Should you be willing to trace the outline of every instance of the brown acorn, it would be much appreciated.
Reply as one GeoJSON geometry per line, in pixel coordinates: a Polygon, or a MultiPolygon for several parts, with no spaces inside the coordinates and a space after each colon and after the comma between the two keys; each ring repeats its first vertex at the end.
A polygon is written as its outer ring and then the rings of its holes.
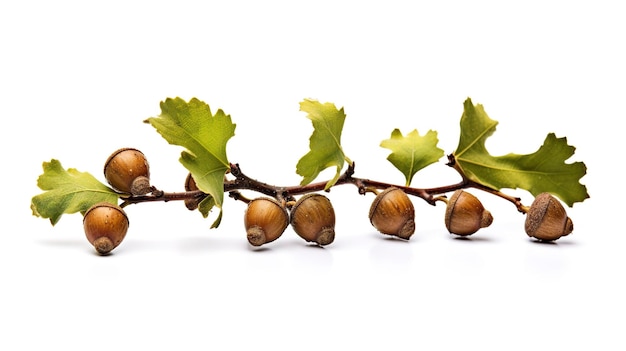
{"type": "Polygon", "coordinates": [[[88,209],[83,218],[83,224],[85,233],[88,240],[94,247],[99,254],[107,254],[115,248],[121,243],[125,236],[129,227],[129,221],[127,215],[120,206],[105,202],[101,202],[94,205],[88,209]]]}
{"type": "Polygon", "coordinates": [[[548,193],[540,193],[535,199],[527,212],[527,217],[525,223],[525,231],[529,237],[533,237],[542,241],[553,241],[558,239],[563,236],[569,235],[573,230],[573,222],[568,216],[563,206],[555,197],[548,193]]]}
{"type": "Polygon", "coordinates": [[[294,230],[297,234],[308,242],[314,242],[322,246],[330,244],[334,241],[335,235],[335,214],[334,209],[330,201],[326,196],[316,193],[309,193],[300,198],[291,209],[290,222],[294,230]]]}
{"type": "Polygon", "coordinates": [[[482,228],[488,227],[493,222],[493,218],[490,212],[484,208],[481,202],[473,195],[462,190],[456,190],[448,201],[445,216],[445,223],[446,227],[451,234],[455,234],[463,236],[467,236],[472,234],[482,228]]]}
{"type": "Polygon", "coordinates": [[[104,174],[107,181],[113,188],[121,192],[128,193],[135,195],[143,195],[151,192],[149,169],[149,165],[145,156],[141,151],[133,148],[123,148],[116,151],[107,158],[104,169],[104,174]]]}
{"type": "Polygon", "coordinates": [[[259,246],[273,241],[280,237],[289,224],[289,216],[286,209],[282,206],[275,199],[263,197],[250,201],[244,215],[244,224],[247,234],[247,238],[250,244],[254,246],[259,246]]]}
{"type": "MultiPolygon", "coordinates": [[[[189,172],[186,178],[184,187],[186,191],[194,191],[199,190],[190,172],[189,172]]],[[[197,209],[199,204],[202,200],[202,198],[194,198],[192,199],[185,199],[184,202],[186,207],[191,211],[197,209]]]]}
{"type": "Polygon", "coordinates": [[[396,236],[408,240],[413,234],[415,230],[415,212],[414,207],[407,194],[401,189],[394,187],[389,187],[377,195],[370,208],[369,215],[371,224],[381,233],[396,236]]]}

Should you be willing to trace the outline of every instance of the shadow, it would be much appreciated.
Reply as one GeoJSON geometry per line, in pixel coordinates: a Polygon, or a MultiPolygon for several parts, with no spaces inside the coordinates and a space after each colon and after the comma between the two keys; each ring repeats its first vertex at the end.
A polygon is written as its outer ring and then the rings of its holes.
{"type": "Polygon", "coordinates": [[[559,246],[577,246],[581,243],[578,242],[567,240],[562,241],[564,240],[559,239],[557,242],[553,242],[553,243],[558,245],[559,246]]]}
{"type": "MultiPolygon", "coordinates": [[[[305,247],[309,248],[325,250],[326,248],[326,247],[315,243],[309,242],[305,244],[305,247]]],[[[328,244],[331,245],[332,245],[332,243],[328,244]]]]}
{"type": "MultiPolygon", "coordinates": [[[[189,254],[199,254],[203,255],[209,252],[222,252],[236,249],[239,250],[243,247],[242,244],[246,246],[250,246],[245,238],[243,240],[231,239],[223,237],[219,237],[208,235],[196,235],[198,236],[183,237],[164,242],[155,242],[151,244],[154,246],[158,246],[162,249],[167,249],[168,246],[176,245],[181,252],[189,254]]],[[[146,246],[145,241],[142,246],[146,246]]]]}
{"type": "MultiPolygon", "coordinates": [[[[396,236],[386,234],[381,234],[379,233],[376,235],[380,237],[382,235],[382,239],[387,242],[407,243],[408,243],[411,241],[412,237],[408,239],[401,238],[396,236]]],[[[415,241],[417,240],[412,240],[415,241]]]]}
{"type": "Polygon", "coordinates": [[[547,241],[541,240],[534,238],[529,238],[528,240],[533,243],[538,245],[555,246],[557,245],[557,243],[553,241],[547,241]]]}
{"type": "Polygon", "coordinates": [[[577,244],[576,242],[567,240],[559,239],[555,241],[547,241],[541,240],[534,238],[528,238],[529,242],[530,242],[536,245],[544,245],[548,247],[551,246],[555,246],[553,247],[560,246],[576,246],[577,244]]]}
{"type": "MultiPolygon", "coordinates": [[[[308,242],[296,241],[294,240],[291,247],[286,247],[285,252],[290,261],[289,261],[292,265],[297,266],[299,270],[305,270],[314,272],[327,271],[333,266],[334,259],[333,258],[333,249],[327,250],[325,245],[324,247],[313,242],[308,242]]],[[[334,244],[332,243],[327,246],[331,246],[334,244]]]]}
{"type": "Polygon", "coordinates": [[[247,245],[248,251],[255,252],[260,252],[271,251],[272,248],[267,245],[271,245],[273,243],[267,243],[260,246],[255,246],[248,244],[247,245]]]}
{"type": "Polygon", "coordinates": [[[116,252],[123,250],[123,248],[119,248],[125,244],[123,242],[111,251],[107,253],[103,254],[98,253],[95,249],[86,239],[82,240],[76,239],[62,239],[58,240],[50,239],[51,240],[45,239],[47,240],[40,240],[39,243],[44,246],[60,248],[67,248],[71,250],[75,250],[80,251],[94,257],[101,257],[112,256],[116,254],[116,252]]]}
{"type": "Polygon", "coordinates": [[[293,237],[288,240],[284,240],[277,244],[279,246],[290,250],[298,248],[305,248],[308,250],[324,250],[328,247],[332,247],[335,246],[335,241],[334,241],[327,245],[320,245],[315,242],[310,242],[298,237],[299,238],[293,238],[293,237]]]}
{"type": "Polygon", "coordinates": [[[453,235],[453,240],[461,242],[492,242],[493,240],[494,239],[490,238],[482,236],[472,236],[474,235],[466,236],[462,236],[451,234],[452,237],[453,235]]]}
{"type": "MultiPolygon", "coordinates": [[[[406,269],[410,266],[413,259],[414,250],[412,245],[410,245],[410,239],[405,239],[389,235],[384,235],[381,241],[380,237],[369,249],[369,260],[375,264],[378,268],[385,269],[392,269],[395,271],[406,269]]],[[[383,235],[378,232],[378,236],[383,235]]]]}
{"type": "Polygon", "coordinates": [[[197,236],[199,237],[193,237],[181,238],[179,241],[179,246],[183,252],[205,252],[208,250],[212,249],[215,244],[215,240],[211,240],[208,236],[203,237],[197,236]]]}
{"type": "Polygon", "coordinates": [[[93,248],[86,239],[45,239],[41,240],[38,240],[38,243],[44,246],[55,247],[82,247],[93,248]]]}

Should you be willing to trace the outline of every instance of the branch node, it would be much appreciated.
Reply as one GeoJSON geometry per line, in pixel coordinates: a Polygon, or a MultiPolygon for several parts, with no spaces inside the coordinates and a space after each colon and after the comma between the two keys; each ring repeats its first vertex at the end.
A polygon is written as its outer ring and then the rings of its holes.
{"type": "Polygon", "coordinates": [[[448,163],[446,163],[447,166],[454,167],[455,163],[456,165],[456,160],[453,154],[449,154],[448,156],[447,154],[448,163]]]}

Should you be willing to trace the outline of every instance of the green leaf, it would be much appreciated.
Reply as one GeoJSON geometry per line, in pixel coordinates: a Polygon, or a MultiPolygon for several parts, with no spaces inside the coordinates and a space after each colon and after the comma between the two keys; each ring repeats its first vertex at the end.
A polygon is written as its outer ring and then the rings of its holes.
{"type": "Polygon", "coordinates": [[[387,158],[393,165],[405,175],[406,181],[406,186],[409,186],[414,175],[420,170],[431,164],[436,162],[444,155],[444,151],[437,147],[438,141],[437,132],[430,130],[423,136],[420,136],[416,129],[404,136],[403,136],[399,129],[394,129],[391,134],[390,138],[381,142],[380,146],[391,150],[392,152],[387,158]]]}
{"type": "Polygon", "coordinates": [[[119,194],[99,181],[90,174],[85,172],[80,172],[72,168],[65,170],[58,160],[52,159],[51,161],[43,163],[43,173],[37,178],[37,186],[45,192],[33,197],[31,201],[31,209],[34,216],[45,218],[49,218],[52,225],[56,224],[64,213],[70,214],[78,212],[84,213],[93,205],[100,202],[108,202],[113,204],[117,204],[119,194]]]}
{"type": "Polygon", "coordinates": [[[486,139],[493,134],[498,122],[489,118],[481,104],[474,105],[469,98],[464,102],[464,112],[461,118],[461,133],[458,147],[452,155],[453,159],[451,163],[461,174],[473,181],[497,190],[504,188],[520,188],[528,191],[535,196],[543,192],[551,193],[557,196],[570,207],[577,202],[581,202],[589,197],[586,187],[578,182],[586,173],[586,166],[583,162],[565,163],[574,153],[575,147],[568,145],[566,138],[557,138],[554,133],[548,134],[542,146],[535,153],[523,155],[511,153],[501,156],[491,156],[485,146],[486,139]]]}
{"type": "Polygon", "coordinates": [[[204,218],[207,218],[211,209],[215,206],[215,201],[212,196],[208,195],[198,204],[198,209],[204,218]]]}
{"type": "Polygon", "coordinates": [[[300,110],[307,113],[307,116],[312,122],[314,130],[310,138],[310,151],[299,160],[296,167],[296,172],[303,177],[300,185],[305,185],[310,183],[324,170],[330,167],[336,166],[336,174],[325,186],[326,190],[333,186],[339,177],[345,161],[352,165],[352,162],[344,153],[341,146],[341,135],[346,115],[343,109],[338,110],[333,103],[321,103],[314,100],[306,99],[300,103],[300,110]]]}
{"type": "Polygon", "coordinates": [[[149,123],[171,144],[186,148],[181,154],[180,161],[187,170],[192,174],[198,188],[202,191],[210,195],[214,202],[210,203],[209,211],[214,205],[220,209],[220,213],[216,221],[212,224],[212,228],[219,226],[222,212],[222,206],[224,195],[223,183],[225,172],[231,168],[226,153],[226,145],[229,139],[233,136],[236,125],[232,123],[231,118],[220,109],[213,115],[208,105],[204,102],[194,98],[187,102],[180,98],[169,98],[161,103],[161,115],[149,118],[145,122],[149,123]]]}

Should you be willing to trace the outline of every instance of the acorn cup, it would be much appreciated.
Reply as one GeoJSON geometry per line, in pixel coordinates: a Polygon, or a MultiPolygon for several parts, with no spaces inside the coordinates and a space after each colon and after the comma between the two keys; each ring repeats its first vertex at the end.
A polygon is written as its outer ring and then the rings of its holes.
{"type": "Polygon", "coordinates": [[[94,205],[87,210],[83,218],[83,223],[84,231],[88,240],[94,247],[99,254],[103,255],[107,254],[115,248],[121,243],[125,236],[129,227],[129,221],[125,212],[120,206],[105,202],[101,202],[94,205]]]}
{"type": "Polygon", "coordinates": [[[300,198],[291,209],[290,220],[292,227],[297,234],[308,242],[314,242],[321,246],[329,245],[334,241],[335,235],[335,214],[334,209],[330,201],[326,196],[316,193],[309,193],[300,198]]]}
{"type": "Polygon", "coordinates": [[[250,201],[244,215],[244,223],[249,243],[254,246],[259,246],[273,241],[280,237],[289,224],[289,216],[287,211],[284,207],[280,205],[278,201],[272,198],[261,197],[250,201]]]}
{"type": "Polygon", "coordinates": [[[467,236],[473,234],[482,228],[488,227],[493,222],[493,218],[490,212],[484,208],[478,198],[471,194],[462,190],[456,190],[446,204],[445,223],[446,227],[450,233],[462,236],[467,236]]]}
{"type": "Polygon", "coordinates": [[[145,195],[152,191],[150,183],[149,165],[145,156],[141,151],[133,148],[122,148],[110,155],[105,163],[104,170],[104,174],[107,181],[114,189],[124,193],[129,193],[133,195],[145,195]]]}
{"type": "Polygon", "coordinates": [[[401,189],[394,187],[389,187],[377,195],[370,208],[369,215],[371,224],[380,232],[384,234],[395,236],[408,240],[415,233],[415,212],[414,207],[407,194],[401,189]]]}
{"type": "Polygon", "coordinates": [[[529,237],[533,237],[541,241],[554,241],[573,232],[573,222],[568,216],[563,206],[555,197],[548,193],[541,193],[536,197],[528,211],[525,223],[525,231],[529,237]]]}

